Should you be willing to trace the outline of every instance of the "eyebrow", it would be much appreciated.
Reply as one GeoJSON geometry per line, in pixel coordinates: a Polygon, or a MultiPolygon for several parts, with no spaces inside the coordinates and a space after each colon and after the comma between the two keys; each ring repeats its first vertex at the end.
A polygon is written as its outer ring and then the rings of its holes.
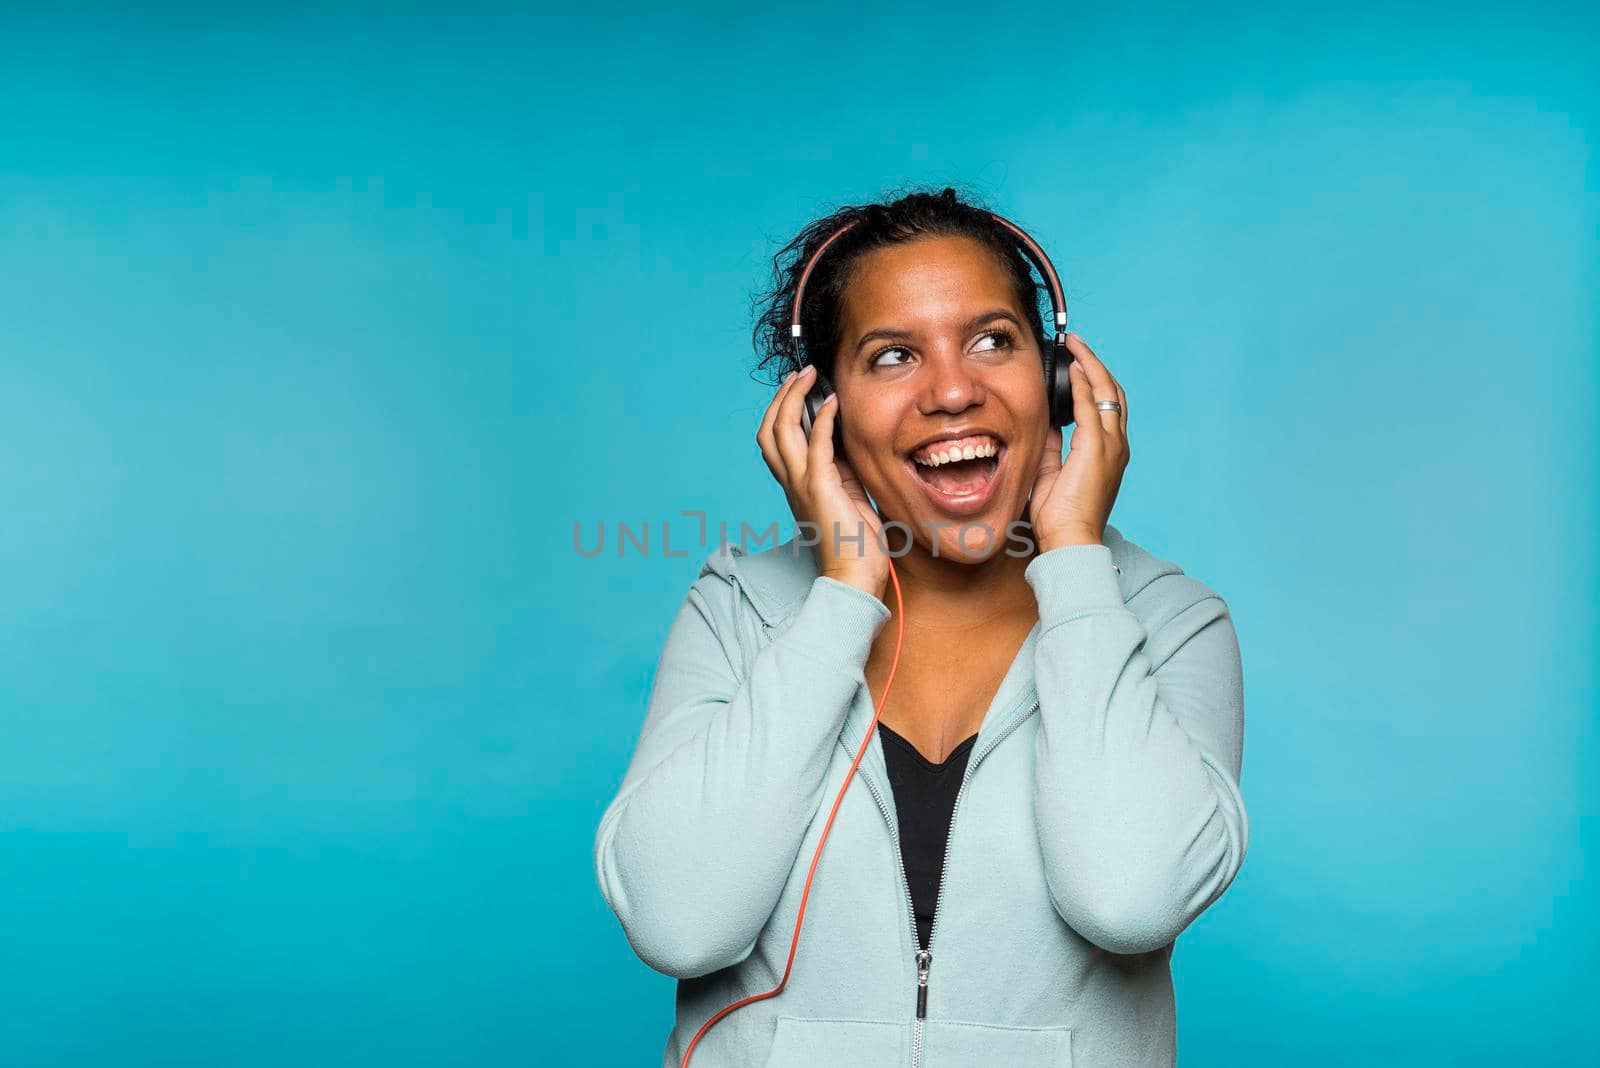
{"type": "MultiPolygon", "coordinates": [[[[960,325],[960,329],[963,333],[971,331],[981,324],[999,318],[1007,319],[1021,330],[1022,325],[1011,312],[1001,307],[982,312],[970,318],[960,325]]],[[[909,331],[883,328],[867,332],[856,343],[857,352],[870,341],[881,339],[892,340],[910,340],[913,336],[909,331]]]]}

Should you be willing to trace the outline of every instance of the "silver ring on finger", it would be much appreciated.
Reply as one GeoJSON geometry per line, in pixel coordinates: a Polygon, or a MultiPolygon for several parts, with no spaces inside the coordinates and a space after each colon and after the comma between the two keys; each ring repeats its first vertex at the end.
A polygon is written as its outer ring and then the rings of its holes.
{"type": "Polygon", "coordinates": [[[1119,401],[1111,400],[1100,400],[1095,402],[1096,408],[1103,411],[1113,411],[1120,412],[1122,407],[1119,401]]]}

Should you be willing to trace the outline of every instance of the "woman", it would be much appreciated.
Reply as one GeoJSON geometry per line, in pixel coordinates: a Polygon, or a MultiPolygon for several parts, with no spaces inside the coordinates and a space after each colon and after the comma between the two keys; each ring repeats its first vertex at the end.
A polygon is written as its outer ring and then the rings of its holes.
{"type": "Polygon", "coordinates": [[[1070,337],[1073,432],[1066,462],[1046,397],[1038,290],[1012,236],[991,216],[947,191],[843,210],[810,225],[777,257],[776,280],[757,329],[767,360],[790,371],[764,415],[756,439],[797,520],[822,535],[754,552],[724,545],[702,568],[666,640],[637,752],[596,836],[599,884],[640,958],[678,980],[677,1017],[662,1065],[729,1066],[1146,1066],[1175,1063],[1175,1007],[1169,963],[1175,938],[1231,884],[1247,848],[1246,812],[1239,790],[1243,732],[1242,667],[1227,604],[1207,586],[1127,540],[1107,521],[1128,460],[1126,393],[1082,339],[1070,337]],[[800,270],[823,240],[854,221],[816,263],[803,300],[804,350],[790,343],[787,317],[800,270]],[[834,386],[808,440],[799,417],[818,373],[834,386]],[[813,876],[812,858],[841,788],[845,789],[813,876]],[[887,628],[892,557],[900,618],[887,628]],[[808,876],[813,879],[798,943],[793,939],[808,876]],[[903,622],[903,641],[891,691],[884,697],[903,622]]]}

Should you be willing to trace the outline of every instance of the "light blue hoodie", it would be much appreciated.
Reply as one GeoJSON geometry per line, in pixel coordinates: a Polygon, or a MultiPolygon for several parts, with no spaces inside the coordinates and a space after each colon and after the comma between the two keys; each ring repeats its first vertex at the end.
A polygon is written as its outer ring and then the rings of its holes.
{"type": "MultiPolygon", "coordinates": [[[[925,1018],[917,1017],[919,947],[881,743],[875,735],[839,810],[815,876],[790,980],[782,994],[741,1007],[718,1021],[695,1048],[690,1068],[1086,1068],[1175,1065],[1175,1002],[1169,963],[1175,938],[1231,885],[1248,847],[1247,817],[1239,787],[1243,734],[1242,663],[1228,606],[1213,590],[1107,527],[1103,544],[1064,546],[1036,556],[1025,571],[1041,614],[985,714],[956,803],[929,951],[925,1018]]],[[[595,847],[599,885],[638,956],[653,969],[678,978],[676,1024],[667,1040],[662,1068],[675,1068],[703,1022],[732,1002],[774,988],[782,977],[808,868],[828,813],[875,712],[863,672],[874,637],[891,615],[883,601],[818,573],[812,551],[793,541],[753,554],[725,545],[704,564],[666,640],[638,746],[618,793],[601,818],[595,847]]]]}

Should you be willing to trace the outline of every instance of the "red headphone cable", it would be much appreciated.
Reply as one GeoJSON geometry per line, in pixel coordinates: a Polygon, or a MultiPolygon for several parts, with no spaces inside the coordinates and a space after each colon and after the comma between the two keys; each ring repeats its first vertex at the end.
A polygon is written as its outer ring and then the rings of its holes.
{"type": "Polygon", "coordinates": [[[888,676],[873,717],[844,782],[834,802],[812,860],[800,902],[793,936],[783,977],[773,990],[748,997],[727,1006],[714,1015],[701,1027],[687,1047],[680,1068],[687,1068],[695,1047],[712,1025],[731,1012],[748,1004],[777,996],[787,984],[792,968],[812,882],[821,854],[845,793],[849,786],[872,738],[899,664],[904,634],[903,598],[896,571],[891,558],[888,562],[890,577],[895,591],[897,631],[896,644],[888,676]]]}

